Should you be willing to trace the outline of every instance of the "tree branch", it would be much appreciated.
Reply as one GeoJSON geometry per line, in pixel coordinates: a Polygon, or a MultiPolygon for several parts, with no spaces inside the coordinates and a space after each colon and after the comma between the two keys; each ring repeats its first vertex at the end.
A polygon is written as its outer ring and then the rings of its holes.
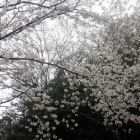
{"type": "Polygon", "coordinates": [[[20,61],[21,60],[26,61],[30,61],[42,64],[45,64],[59,68],[72,74],[79,75],[78,73],[71,71],[57,64],[46,62],[41,61],[33,58],[21,58],[15,57],[11,58],[7,58],[3,56],[0,56],[0,59],[7,59],[13,61],[20,61]]]}

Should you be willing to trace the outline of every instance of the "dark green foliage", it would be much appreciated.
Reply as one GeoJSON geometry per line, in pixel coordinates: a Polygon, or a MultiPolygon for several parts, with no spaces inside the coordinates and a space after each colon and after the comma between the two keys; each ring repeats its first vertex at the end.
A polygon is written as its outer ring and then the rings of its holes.
{"type": "Polygon", "coordinates": [[[22,118],[22,119],[15,123],[15,121],[14,123],[15,119],[8,116],[3,117],[0,121],[0,140],[31,140],[33,139],[35,134],[33,133],[35,132],[30,132],[26,129],[23,127],[20,126],[22,125],[26,125],[27,121],[26,122],[26,118],[22,118]]]}

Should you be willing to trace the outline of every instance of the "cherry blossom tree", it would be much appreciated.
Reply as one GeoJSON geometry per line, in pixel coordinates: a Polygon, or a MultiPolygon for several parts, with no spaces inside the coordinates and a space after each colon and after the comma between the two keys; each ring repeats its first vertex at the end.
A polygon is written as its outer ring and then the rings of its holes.
{"type": "Polygon", "coordinates": [[[6,39],[7,37],[11,37],[21,32],[29,27],[31,27],[31,28],[39,24],[44,20],[48,18],[55,18],[60,15],[66,14],[66,13],[74,11],[78,5],[78,4],[80,1],[81,0],[76,1],[58,0],[37,0],[33,1],[29,0],[25,1],[21,0],[2,0],[0,4],[0,24],[1,22],[0,31],[0,40],[6,39]]]}
{"type": "MultiPolygon", "coordinates": [[[[23,114],[28,115],[30,110],[24,104],[25,101],[31,103],[32,109],[34,113],[29,120],[29,125],[25,127],[30,131],[32,131],[32,126],[37,126],[37,134],[35,135],[35,139],[61,139],[54,133],[57,127],[58,126],[63,123],[68,128],[75,129],[79,125],[75,118],[82,116],[84,116],[89,119],[111,131],[115,135],[115,139],[120,140],[126,140],[130,135],[138,132],[139,131],[136,126],[140,126],[140,92],[139,88],[140,84],[139,82],[140,76],[140,43],[139,36],[140,32],[139,15],[139,3],[133,3],[122,0],[122,1],[115,0],[110,2],[109,4],[103,1],[99,1],[98,6],[102,2],[104,6],[102,4],[99,14],[95,13],[95,9],[90,5],[88,9],[84,9],[84,1],[82,1],[83,6],[74,14],[68,14],[66,18],[62,16],[59,20],[63,26],[69,25],[68,20],[71,19],[75,21],[74,26],[79,28],[76,33],[77,37],[77,44],[82,48],[76,50],[75,53],[70,53],[71,49],[68,50],[68,55],[65,55],[66,52],[60,49],[58,52],[55,60],[45,58],[43,50],[50,53],[48,46],[46,50],[45,49],[43,45],[39,44],[40,48],[36,47],[36,43],[34,39],[31,41],[32,34],[28,35],[28,39],[21,38],[17,36],[18,41],[18,45],[25,44],[29,47],[25,52],[33,50],[34,54],[31,58],[27,53],[22,54],[23,50],[18,49],[22,57],[15,57],[15,54],[11,56],[5,57],[5,55],[0,56],[3,64],[2,67],[9,70],[3,78],[12,77],[13,83],[12,88],[17,92],[14,92],[14,98],[20,97],[22,101],[18,108],[25,107],[26,109],[23,114]],[[65,78],[68,80],[63,83],[65,87],[64,92],[65,92],[61,100],[56,100],[50,95],[52,88],[49,84],[51,80],[46,84],[44,79],[48,76],[48,68],[52,70],[52,66],[53,66],[60,70],[64,71],[65,78]],[[70,123],[69,120],[64,118],[64,116],[59,116],[59,111],[68,111],[73,123],[70,123]],[[100,111],[104,119],[104,120],[100,121],[91,114],[100,111]],[[90,114],[81,109],[86,106],[90,110],[90,114]],[[82,84],[82,93],[78,90],[82,84]]],[[[42,42],[43,35],[37,38],[42,42]]],[[[64,46],[70,46],[65,41],[64,46]]],[[[59,45],[56,45],[55,51],[59,48],[59,45]]],[[[69,9],[63,7],[65,12],[69,9]]],[[[1,83],[4,84],[3,79],[1,83]]],[[[23,30],[19,30],[20,33],[23,30]]],[[[92,3],[89,2],[87,5],[92,3]]]]}

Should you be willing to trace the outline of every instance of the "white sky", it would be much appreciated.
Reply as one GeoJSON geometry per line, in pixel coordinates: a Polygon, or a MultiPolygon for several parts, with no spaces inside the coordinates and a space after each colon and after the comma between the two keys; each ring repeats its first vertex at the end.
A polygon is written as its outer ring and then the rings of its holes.
{"type": "MultiPolygon", "coordinates": [[[[0,99],[3,99],[7,97],[11,94],[11,90],[7,89],[3,89],[5,90],[0,90],[0,99]]],[[[0,106],[0,119],[2,115],[2,114],[6,108],[6,107],[10,106],[10,102],[2,104],[0,106]]]]}

